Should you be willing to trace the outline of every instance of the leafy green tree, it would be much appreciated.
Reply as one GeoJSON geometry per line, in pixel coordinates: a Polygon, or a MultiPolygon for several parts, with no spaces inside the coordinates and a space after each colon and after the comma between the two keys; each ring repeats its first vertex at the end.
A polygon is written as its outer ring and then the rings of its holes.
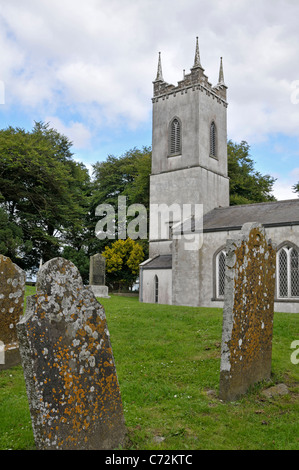
{"type": "Polygon", "coordinates": [[[88,172],[86,168],[72,159],[71,142],[47,124],[36,122],[32,132],[28,132],[23,129],[10,127],[0,131],[0,204],[7,214],[10,222],[16,223],[22,230],[24,243],[31,243],[32,249],[24,252],[22,258],[22,267],[26,269],[38,266],[40,258],[46,261],[58,255],[62,245],[75,240],[80,242],[80,233],[84,232],[84,219],[88,204],[85,191],[90,182],[88,172]]]}
{"type": "Polygon", "coordinates": [[[269,175],[263,175],[254,169],[254,162],[249,154],[250,148],[247,142],[243,141],[239,144],[233,143],[230,139],[228,142],[228,175],[230,179],[230,205],[246,204],[260,202],[274,201],[275,197],[271,193],[275,179],[269,175]]]}
{"type": "MultiPolygon", "coordinates": [[[[90,248],[91,254],[102,251],[107,246],[111,245],[111,240],[97,240],[94,235],[94,229],[98,220],[94,215],[96,207],[101,204],[108,204],[112,205],[115,211],[116,219],[116,239],[118,238],[117,229],[118,196],[126,196],[127,207],[132,204],[142,204],[147,210],[147,214],[149,217],[149,177],[151,170],[151,149],[148,147],[143,147],[142,151],[136,148],[130,150],[120,157],[109,155],[106,161],[96,163],[93,167],[93,182],[94,186],[91,207],[91,217],[89,221],[89,226],[93,228],[92,237],[90,240],[90,248]]],[[[148,240],[139,240],[145,253],[148,253],[148,240]]]]}
{"type": "Polygon", "coordinates": [[[109,155],[106,161],[97,163],[93,166],[94,186],[94,196],[93,201],[95,205],[103,203],[113,204],[117,208],[117,200],[118,196],[127,196],[128,204],[137,203],[144,204],[147,208],[149,205],[149,177],[151,166],[151,151],[149,147],[145,147],[141,150],[135,148],[118,157],[109,155]]]}
{"type": "Polygon", "coordinates": [[[82,278],[84,284],[88,284],[89,282],[89,269],[90,259],[86,252],[84,248],[79,249],[79,250],[74,248],[70,246],[65,246],[63,249],[61,256],[66,259],[72,261],[78,269],[82,278]]]}
{"type": "Polygon", "coordinates": [[[120,239],[114,242],[110,248],[108,245],[102,253],[106,260],[106,280],[108,284],[112,286],[113,289],[127,289],[133,285],[137,278],[139,273],[139,265],[144,259],[144,253],[141,245],[137,242],[129,238],[125,240],[120,239]]]}
{"type": "Polygon", "coordinates": [[[14,262],[18,264],[20,263],[20,257],[23,253],[31,250],[32,246],[30,241],[24,242],[22,229],[15,223],[10,221],[8,216],[6,212],[0,207],[0,254],[7,256],[14,262]]]}

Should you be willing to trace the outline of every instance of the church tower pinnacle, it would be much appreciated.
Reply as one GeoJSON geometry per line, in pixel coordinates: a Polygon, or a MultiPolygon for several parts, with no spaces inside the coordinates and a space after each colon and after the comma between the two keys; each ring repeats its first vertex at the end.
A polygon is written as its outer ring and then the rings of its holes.
{"type": "Polygon", "coordinates": [[[162,72],[161,57],[161,52],[159,52],[159,57],[158,61],[157,74],[155,81],[164,81],[162,72]]]}
{"type": "Polygon", "coordinates": [[[219,74],[218,85],[223,85],[225,84],[224,80],[223,65],[222,60],[222,56],[220,59],[220,67],[219,74]]]}
{"type": "Polygon", "coordinates": [[[202,66],[200,60],[200,55],[199,48],[198,37],[196,37],[196,48],[195,53],[194,64],[192,68],[196,68],[198,67],[202,68],[202,66]]]}
{"type": "Polygon", "coordinates": [[[220,57],[220,65],[218,82],[215,88],[213,89],[218,90],[219,95],[224,99],[226,100],[227,94],[227,87],[224,80],[223,66],[222,57],[220,57]]]}

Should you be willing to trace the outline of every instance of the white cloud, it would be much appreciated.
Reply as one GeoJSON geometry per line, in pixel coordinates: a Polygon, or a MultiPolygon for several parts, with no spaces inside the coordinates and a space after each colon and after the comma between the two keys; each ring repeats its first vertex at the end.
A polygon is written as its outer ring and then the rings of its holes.
{"type": "Polygon", "coordinates": [[[281,200],[296,199],[296,193],[294,193],[291,186],[289,181],[283,179],[278,181],[274,183],[273,190],[273,194],[277,200],[281,200]]]}
{"type": "Polygon", "coordinates": [[[274,174],[273,176],[277,178],[273,186],[273,194],[277,200],[296,199],[298,195],[294,193],[292,187],[299,182],[299,168],[294,168],[288,173],[282,177],[280,174],[274,174]]]}
{"type": "Polygon", "coordinates": [[[73,122],[65,127],[80,147],[90,142],[89,128],[100,133],[108,126],[118,127],[125,124],[128,130],[150,120],[152,84],[156,71],[158,51],[162,52],[163,79],[173,84],[182,78],[182,71],[193,66],[195,37],[199,36],[201,61],[210,80],[214,85],[218,79],[219,57],[223,55],[225,80],[228,86],[228,136],[236,141],[245,140],[251,143],[263,141],[270,133],[282,133],[292,136],[297,135],[299,126],[299,105],[291,104],[292,83],[299,78],[298,46],[299,40],[298,18],[299,14],[299,0],[240,0],[236,2],[228,0],[143,0],[136,2],[129,0],[53,0],[47,3],[36,0],[11,0],[1,4],[0,37],[1,56],[0,61],[1,79],[5,82],[8,105],[39,110],[60,120],[60,125],[67,119],[62,115],[65,109],[73,122]]]}
{"type": "Polygon", "coordinates": [[[69,125],[64,124],[58,117],[53,116],[45,117],[45,122],[49,123],[50,127],[55,129],[62,134],[68,137],[70,141],[72,141],[75,149],[89,148],[91,137],[91,133],[89,129],[83,124],[78,122],[70,122],[69,125]]]}

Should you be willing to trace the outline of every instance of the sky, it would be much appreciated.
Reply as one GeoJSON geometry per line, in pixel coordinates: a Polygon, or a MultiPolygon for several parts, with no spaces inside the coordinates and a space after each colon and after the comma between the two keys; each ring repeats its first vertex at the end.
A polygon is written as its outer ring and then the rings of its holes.
{"type": "Polygon", "coordinates": [[[120,156],[130,149],[151,146],[153,81],[157,71],[158,53],[161,53],[164,80],[175,85],[193,65],[197,35],[199,39],[201,63],[212,85],[217,85],[220,57],[223,57],[224,76],[228,91],[228,138],[238,143],[244,140],[248,142],[256,170],[276,178],[273,194],[279,200],[297,198],[291,187],[299,181],[299,0],[83,0],[0,0],[0,128],[11,126],[32,130],[35,121],[45,122],[67,136],[73,143],[74,159],[84,163],[90,171],[94,163],[105,160],[108,155],[120,156]]]}

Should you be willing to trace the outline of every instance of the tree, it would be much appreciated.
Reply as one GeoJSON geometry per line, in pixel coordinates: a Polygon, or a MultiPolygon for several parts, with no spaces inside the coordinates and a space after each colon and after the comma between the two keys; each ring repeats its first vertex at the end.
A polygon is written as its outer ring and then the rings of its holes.
{"type": "Polygon", "coordinates": [[[125,240],[118,240],[113,243],[110,248],[108,245],[102,253],[106,260],[106,277],[107,283],[111,285],[113,289],[120,289],[132,287],[138,276],[139,272],[139,265],[144,259],[144,253],[140,244],[129,238],[125,240]]]}
{"type": "Polygon", "coordinates": [[[85,190],[89,183],[89,175],[86,168],[72,159],[71,142],[47,124],[36,122],[32,132],[28,132],[23,129],[10,127],[0,131],[0,202],[10,221],[18,225],[22,229],[24,243],[31,242],[31,249],[24,252],[21,261],[21,267],[26,269],[38,266],[40,258],[46,261],[58,255],[63,245],[74,239],[78,241],[78,236],[84,229],[84,218],[88,205],[85,190]]]}
{"type": "Polygon", "coordinates": [[[295,184],[292,186],[293,192],[298,194],[298,198],[299,196],[299,182],[296,184],[295,184]]]}
{"type": "Polygon", "coordinates": [[[145,147],[141,150],[135,148],[118,157],[109,155],[106,161],[97,163],[93,166],[94,186],[94,201],[95,205],[102,203],[108,203],[117,206],[117,200],[118,196],[127,196],[129,204],[136,203],[144,204],[147,208],[149,205],[149,177],[151,166],[151,151],[149,147],[145,147]]]}
{"type": "Polygon", "coordinates": [[[30,241],[24,242],[22,229],[15,223],[10,221],[8,216],[4,210],[0,207],[0,253],[5,256],[9,257],[13,262],[19,264],[19,259],[21,254],[28,251],[32,250],[32,245],[30,241]]]}
{"type": "Polygon", "coordinates": [[[268,175],[263,175],[254,169],[254,163],[249,154],[250,147],[247,142],[243,141],[239,144],[233,143],[230,139],[228,142],[228,175],[230,179],[230,205],[246,204],[260,202],[274,201],[275,197],[271,193],[275,180],[276,179],[268,175]]]}
{"type": "MultiPolygon", "coordinates": [[[[151,151],[149,147],[143,147],[142,150],[135,148],[130,150],[120,157],[109,155],[106,161],[96,163],[93,167],[93,193],[91,207],[91,214],[95,214],[96,207],[101,204],[109,204],[114,208],[116,217],[116,229],[115,238],[118,238],[117,228],[118,224],[117,222],[118,196],[126,196],[127,207],[132,204],[141,204],[147,209],[147,220],[149,216],[149,180],[151,169],[151,151]]],[[[107,239],[101,240],[97,240],[94,236],[94,229],[98,220],[97,217],[90,215],[89,226],[93,228],[92,237],[90,241],[91,254],[102,251],[107,246],[111,245],[111,240],[107,239]]],[[[148,240],[139,240],[146,255],[148,254],[148,240]]],[[[130,218],[127,219],[129,224],[130,218]]]]}
{"type": "Polygon", "coordinates": [[[87,285],[89,282],[89,270],[90,258],[87,254],[84,248],[76,249],[71,246],[65,246],[63,249],[61,256],[64,258],[73,262],[79,271],[83,281],[83,283],[87,285]]]}

